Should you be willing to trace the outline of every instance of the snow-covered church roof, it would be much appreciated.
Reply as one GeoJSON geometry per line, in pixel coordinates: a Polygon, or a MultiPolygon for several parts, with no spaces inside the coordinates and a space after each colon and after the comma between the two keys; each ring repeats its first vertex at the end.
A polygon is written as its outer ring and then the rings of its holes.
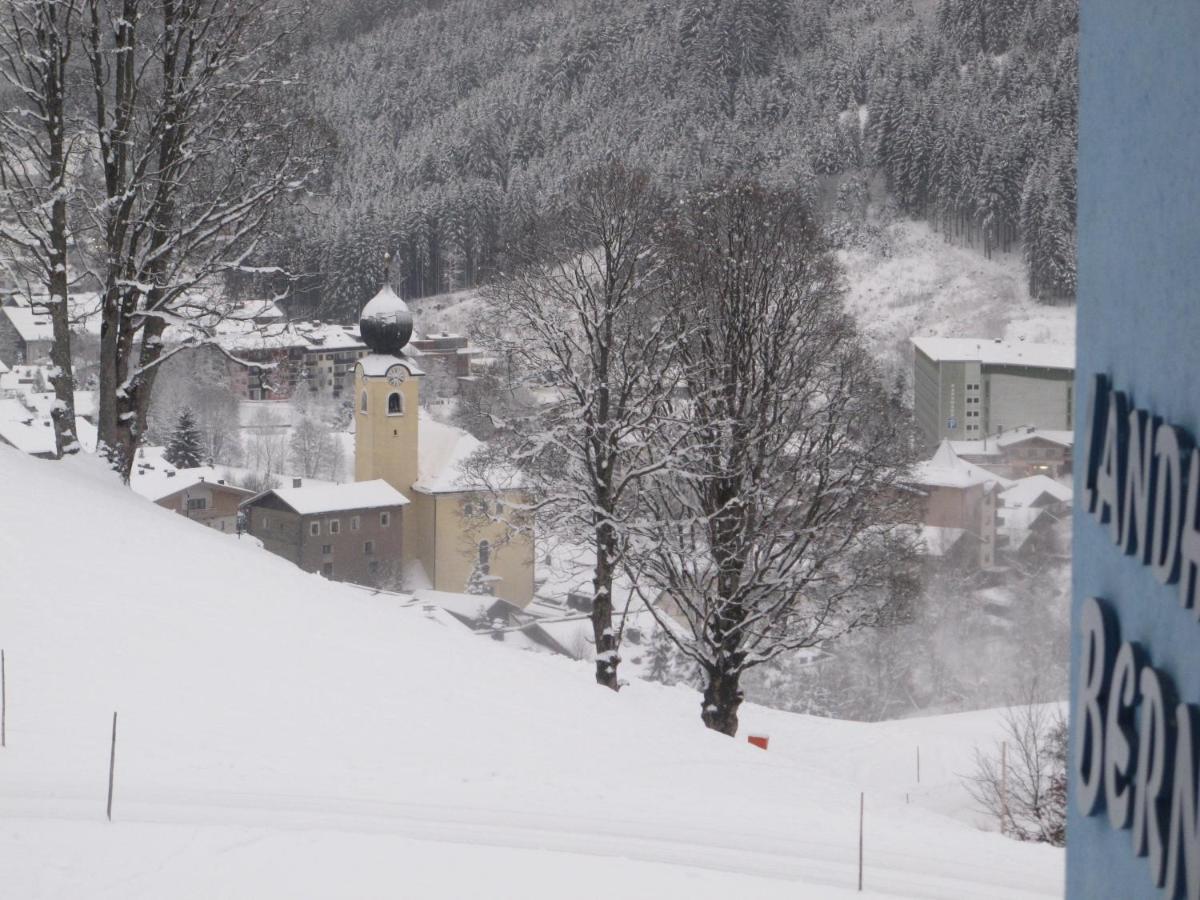
{"type": "MultiPolygon", "coordinates": [[[[418,465],[419,475],[412,488],[429,494],[487,490],[486,486],[464,468],[469,460],[484,444],[464,430],[439,422],[422,412],[419,421],[420,452],[418,465]]],[[[514,470],[506,473],[500,473],[494,486],[503,489],[518,488],[522,486],[518,473],[514,470]]]]}

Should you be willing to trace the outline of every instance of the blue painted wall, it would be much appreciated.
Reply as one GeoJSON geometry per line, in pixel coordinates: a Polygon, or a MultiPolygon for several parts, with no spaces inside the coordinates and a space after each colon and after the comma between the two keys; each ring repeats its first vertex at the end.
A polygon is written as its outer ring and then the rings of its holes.
{"type": "MultiPolygon", "coordinates": [[[[1090,400],[1089,379],[1095,372],[1110,374],[1115,389],[1128,391],[1134,403],[1200,435],[1200,0],[1081,0],[1079,187],[1079,255],[1077,456],[1082,456],[1085,403],[1090,400]]],[[[1154,666],[1170,675],[1183,699],[1200,705],[1200,625],[1177,602],[1176,586],[1160,587],[1149,569],[1118,553],[1103,528],[1076,506],[1074,546],[1074,614],[1084,596],[1106,597],[1120,620],[1121,639],[1143,642],[1154,666]]],[[[1132,856],[1129,830],[1111,830],[1103,813],[1086,819],[1077,814],[1072,803],[1068,834],[1068,895],[1075,899],[1156,897],[1145,860],[1132,856]]],[[[1078,630],[1073,628],[1073,683],[1079,647],[1078,630]]],[[[1082,501],[1081,471],[1076,472],[1076,497],[1082,501]]]]}

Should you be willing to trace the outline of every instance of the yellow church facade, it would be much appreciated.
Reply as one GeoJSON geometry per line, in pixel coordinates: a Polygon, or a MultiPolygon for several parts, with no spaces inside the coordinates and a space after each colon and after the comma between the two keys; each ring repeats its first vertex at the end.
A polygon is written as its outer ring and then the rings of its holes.
{"type": "Polygon", "coordinates": [[[355,481],[384,480],[410,500],[402,514],[402,568],[410,588],[421,586],[454,593],[466,593],[470,584],[486,586],[493,595],[524,607],[532,600],[534,589],[534,544],[529,531],[511,527],[527,499],[520,489],[495,491],[473,483],[459,466],[480,444],[468,434],[420,415],[420,392],[424,371],[402,350],[411,334],[411,314],[397,295],[386,286],[364,309],[361,324],[363,338],[373,352],[358,361],[355,372],[355,481]]]}

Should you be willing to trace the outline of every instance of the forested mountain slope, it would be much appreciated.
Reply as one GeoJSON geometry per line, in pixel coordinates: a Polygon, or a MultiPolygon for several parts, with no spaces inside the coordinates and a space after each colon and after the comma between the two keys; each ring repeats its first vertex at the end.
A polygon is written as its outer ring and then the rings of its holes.
{"type": "Polygon", "coordinates": [[[810,188],[843,243],[860,239],[881,200],[931,222],[953,239],[989,250],[1024,246],[1033,296],[1065,298],[1074,294],[1074,250],[1077,0],[533,0],[324,0],[302,52],[312,59],[305,103],[333,146],[317,217],[284,224],[293,270],[314,273],[301,283],[298,299],[329,315],[349,316],[378,283],[386,250],[395,253],[409,297],[451,290],[484,281],[499,263],[504,243],[522,230],[571,175],[598,161],[617,157],[646,168],[674,187],[736,174],[810,188]]]}

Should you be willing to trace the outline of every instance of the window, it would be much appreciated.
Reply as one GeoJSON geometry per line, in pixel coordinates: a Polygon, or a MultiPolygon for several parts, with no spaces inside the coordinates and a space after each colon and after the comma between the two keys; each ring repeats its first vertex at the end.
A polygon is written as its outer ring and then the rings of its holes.
{"type": "Polygon", "coordinates": [[[330,555],[332,552],[332,545],[326,544],[322,546],[322,553],[325,555],[330,555]]]}
{"type": "Polygon", "coordinates": [[[374,554],[374,541],[366,541],[364,544],[364,555],[370,556],[374,554]]]}
{"type": "Polygon", "coordinates": [[[360,413],[366,414],[368,410],[368,404],[367,393],[364,389],[361,396],[360,407],[360,413]]]}
{"type": "Polygon", "coordinates": [[[357,532],[360,527],[360,516],[353,516],[350,521],[350,530],[353,532],[357,532]]]}
{"type": "Polygon", "coordinates": [[[187,507],[188,511],[203,510],[207,508],[207,498],[200,497],[202,498],[187,498],[187,507]]]}
{"type": "Polygon", "coordinates": [[[340,520],[335,519],[329,521],[328,525],[328,529],[330,534],[336,534],[340,533],[340,520]]]}
{"type": "Polygon", "coordinates": [[[271,527],[271,520],[269,516],[264,515],[262,519],[262,524],[263,530],[269,530],[271,527]]]}
{"type": "Polygon", "coordinates": [[[390,513],[385,511],[380,513],[380,525],[385,528],[390,526],[390,513]]]}
{"type": "Polygon", "coordinates": [[[491,552],[490,543],[486,540],[482,540],[478,546],[478,566],[481,573],[485,575],[490,574],[490,560],[491,552]]]}
{"type": "Polygon", "coordinates": [[[320,524],[318,521],[310,522],[309,528],[309,532],[311,536],[320,536],[320,524]]]}
{"type": "Polygon", "coordinates": [[[330,578],[333,576],[333,565],[330,561],[322,564],[321,570],[321,574],[325,577],[330,578]]]}
{"type": "Polygon", "coordinates": [[[387,412],[388,415],[403,415],[403,398],[401,394],[397,392],[389,393],[387,412]]]}

